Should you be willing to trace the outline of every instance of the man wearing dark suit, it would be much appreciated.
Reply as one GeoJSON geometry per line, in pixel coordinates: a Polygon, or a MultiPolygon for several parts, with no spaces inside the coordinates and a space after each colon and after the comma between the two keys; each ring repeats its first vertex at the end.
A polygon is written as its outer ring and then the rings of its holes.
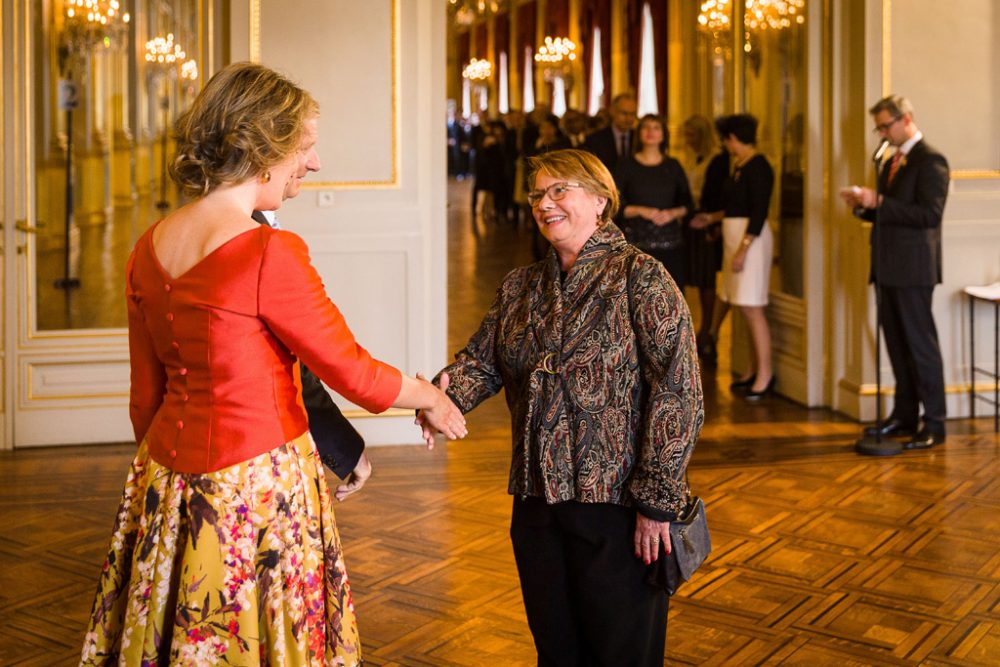
{"type": "MultiPolygon", "coordinates": [[[[364,440],[343,415],[318,378],[304,365],[300,364],[303,403],[307,413],[309,428],[322,462],[346,483],[337,487],[335,495],[339,501],[361,489],[371,474],[371,465],[366,454],[364,440]]],[[[286,185],[283,194],[284,199],[294,198],[299,193],[303,179],[310,171],[318,171],[321,165],[315,147],[318,129],[318,118],[313,117],[305,122],[305,130],[300,148],[298,169],[286,185]]],[[[278,228],[278,224],[273,212],[254,211],[252,216],[257,222],[278,228]]]]}
{"type": "MultiPolygon", "coordinates": [[[[883,332],[896,382],[894,407],[889,419],[881,427],[881,435],[908,437],[907,449],[926,448],[944,442],[946,410],[942,359],[932,309],[932,294],[935,285],[942,282],[941,224],[949,183],[949,167],[945,158],[925,142],[913,119],[913,107],[905,97],[891,95],[878,102],[870,109],[878,134],[896,149],[891,158],[884,163],[879,175],[879,194],[869,188],[851,188],[843,191],[842,196],[860,218],[876,223],[872,233],[872,279],[879,293],[883,332]],[[920,403],[923,407],[923,427],[917,432],[920,403]]],[[[876,427],[868,429],[869,435],[875,435],[876,427]]]]}
{"type": "Polygon", "coordinates": [[[635,96],[630,93],[621,93],[613,99],[611,107],[611,124],[607,127],[590,134],[583,144],[582,148],[594,154],[608,169],[613,176],[616,172],[618,164],[625,156],[632,154],[634,146],[634,128],[637,118],[637,104],[635,96]]]}

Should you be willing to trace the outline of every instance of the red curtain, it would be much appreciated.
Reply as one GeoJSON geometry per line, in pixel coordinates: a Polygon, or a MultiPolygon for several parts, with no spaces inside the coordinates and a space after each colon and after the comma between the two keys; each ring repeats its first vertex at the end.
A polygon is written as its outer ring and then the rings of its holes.
{"type": "Polygon", "coordinates": [[[507,53],[508,61],[510,60],[509,46],[510,40],[510,21],[507,12],[496,15],[494,22],[494,48],[493,61],[495,66],[499,67],[499,56],[501,52],[507,53]]]}
{"type": "Polygon", "coordinates": [[[626,32],[628,60],[628,88],[638,91],[642,34],[642,13],[645,0],[626,0],[626,32]]]}
{"type": "Polygon", "coordinates": [[[456,45],[456,50],[459,67],[461,69],[470,61],[470,33],[466,31],[457,34],[456,45]]]}
{"type": "Polygon", "coordinates": [[[568,0],[549,0],[546,11],[545,26],[545,34],[553,37],[568,37],[569,19],[569,5],[568,0]]]}
{"type": "Polygon", "coordinates": [[[610,30],[611,18],[610,0],[581,0],[579,19],[580,23],[579,28],[582,38],[581,53],[584,75],[585,105],[589,99],[589,93],[591,85],[591,66],[593,58],[593,34],[594,28],[599,28],[601,33],[601,54],[602,72],[605,85],[605,91],[602,101],[602,106],[606,106],[609,101],[611,50],[610,30]]]}
{"type": "Polygon", "coordinates": [[[489,55],[488,48],[488,28],[485,22],[478,24],[475,28],[476,43],[475,56],[479,59],[488,59],[489,55]]]}

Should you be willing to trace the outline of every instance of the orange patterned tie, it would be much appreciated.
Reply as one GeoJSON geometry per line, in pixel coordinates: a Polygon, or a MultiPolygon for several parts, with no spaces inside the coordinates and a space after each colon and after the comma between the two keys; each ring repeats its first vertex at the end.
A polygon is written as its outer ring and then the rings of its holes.
{"type": "Polygon", "coordinates": [[[894,154],[890,162],[888,176],[886,183],[887,188],[890,184],[891,185],[902,163],[903,153],[897,150],[894,154]]]}

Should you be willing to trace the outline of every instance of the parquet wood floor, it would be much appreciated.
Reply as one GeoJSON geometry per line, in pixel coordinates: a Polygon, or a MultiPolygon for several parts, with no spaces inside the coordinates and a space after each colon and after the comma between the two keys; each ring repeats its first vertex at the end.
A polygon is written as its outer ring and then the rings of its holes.
{"type": "MultiPolygon", "coordinates": [[[[1000,665],[1000,441],[987,422],[952,421],[946,446],[887,459],[860,458],[851,449],[859,426],[825,410],[807,410],[778,398],[752,407],[730,397],[724,370],[705,376],[708,420],[690,470],[691,483],[707,502],[715,549],[708,563],[671,603],[666,662],[671,665],[1000,665]]],[[[511,500],[505,493],[509,452],[509,420],[502,398],[495,398],[470,415],[470,439],[427,452],[418,447],[385,447],[371,452],[377,472],[361,494],[336,507],[369,665],[418,667],[531,665],[534,659],[507,532],[511,500]]],[[[133,445],[111,445],[0,452],[0,666],[74,665],[133,445]]],[[[505,270],[529,259],[525,231],[481,228],[474,236],[468,214],[468,187],[452,184],[449,343],[456,350],[476,326],[505,270]]]]}

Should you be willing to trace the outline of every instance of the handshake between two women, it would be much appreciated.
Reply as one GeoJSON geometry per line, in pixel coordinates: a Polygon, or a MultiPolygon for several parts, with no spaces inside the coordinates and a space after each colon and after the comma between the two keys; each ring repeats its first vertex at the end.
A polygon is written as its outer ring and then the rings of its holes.
{"type": "Polygon", "coordinates": [[[440,434],[450,440],[463,439],[468,433],[465,417],[459,408],[445,393],[449,382],[448,374],[442,374],[438,387],[427,380],[422,374],[416,373],[416,379],[403,375],[403,383],[397,403],[411,403],[418,409],[415,424],[421,428],[423,439],[428,449],[433,449],[436,435],[440,434]]]}
{"type": "Polygon", "coordinates": [[[433,449],[436,435],[440,434],[451,440],[464,438],[468,434],[464,416],[459,408],[446,394],[449,383],[449,377],[447,373],[441,374],[437,388],[432,384],[421,374],[417,372],[416,379],[434,388],[443,400],[440,404],[436,404],[433,408],[418,409],[414,423],[421,428],[422,437],[428,449],[433,449]]]}

